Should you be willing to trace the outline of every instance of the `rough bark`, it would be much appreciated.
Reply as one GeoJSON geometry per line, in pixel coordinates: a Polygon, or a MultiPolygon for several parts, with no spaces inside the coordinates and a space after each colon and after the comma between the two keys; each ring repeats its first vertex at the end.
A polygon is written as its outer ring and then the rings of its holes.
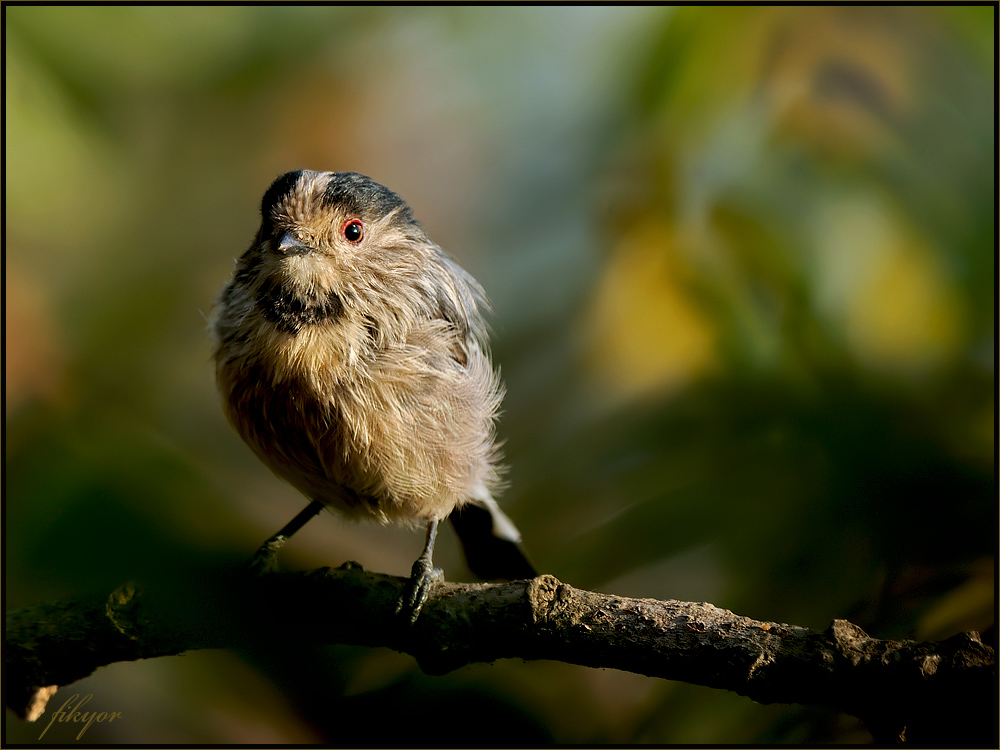
{"type": "Polygon", "coordinates": [[[385,646],[413,655],[426,673],[442,674],[473,662],[491,662],[501,658],[550,659],[593,667],[611,668],[734,691],[762,703],[792,703],[828,706],[862,718],[879,742],[997,743],[995,653],[972,631],[935,643],[875,639],[845,620],[835,620],[823,633],[788,624],[756,621],[705,603],[626,598],[576,589],[550,576],[502,584],[437,583],[412,629],[394,613],[406,579],[370,573],[351,563],[338,569],[200,579],[167,596],[126,584],[109,595],[8,611],[6,633],[6,704],[24,719],[38,718],[56,687],[71,683],[112,662],[166,656],[200,648],[218,648],[290,637],[328,643],[385,646]]]}

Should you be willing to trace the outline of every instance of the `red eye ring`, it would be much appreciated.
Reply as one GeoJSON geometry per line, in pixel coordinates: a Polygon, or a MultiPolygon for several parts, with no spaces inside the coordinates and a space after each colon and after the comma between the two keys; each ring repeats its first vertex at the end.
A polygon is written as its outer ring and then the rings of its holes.
{"type": "Polygon", "coordinates": [[[346,221],[341,228],[341,235],[349,242],[355,244],[360,243],[364,236],[364,226],[360,219],[354,218],[346,221]]]}

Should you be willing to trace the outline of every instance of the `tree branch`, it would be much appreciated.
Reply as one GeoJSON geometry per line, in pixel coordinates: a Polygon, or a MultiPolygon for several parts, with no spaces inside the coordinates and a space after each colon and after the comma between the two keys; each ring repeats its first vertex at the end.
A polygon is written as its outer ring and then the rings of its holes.
{"type": "Polygon", "coordinates": [[[8,611],[6,634],[6,702],[21,718],[37,719],[57,686],[69,684],[110,663],[177,654],[191,649],[229,647],[293,637],[321,643],[384,646],[413,655],[426,673],[442,674],[473,662],[491,662],[501,658],[550,659],[592,667],[605,667],[734,691],[761,703],[792,703],[828,706],[862,718],[878,741],[947,742],[996,742],[996,674],[994,652],[972,631],[935,644],[873,639],[848,621],[836,620],[823,633],[787,624],[755,621],[705,603],[625,598],[576,589],[549,576],[503,584],[436,583],[416,623],[409,629],[394,613],[406,579],[370,573],[350,562],[337,570],[199,579],[170,594],[142,590],[130,583],[105,596],[8,611]]]}

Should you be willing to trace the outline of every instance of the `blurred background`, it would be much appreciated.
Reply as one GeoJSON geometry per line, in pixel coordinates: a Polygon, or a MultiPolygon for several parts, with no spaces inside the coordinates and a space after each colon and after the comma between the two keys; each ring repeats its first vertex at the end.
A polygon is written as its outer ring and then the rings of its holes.
{"type": "MultiPolygon", "coordinates": [[[[846,617],[877,637],[937,640],[973,628],[993,643],[997,498],[995,451],[995,66],[994,7],[375,8],[249,7],[6,7],[5,502],[6,607],[16,607],[238,564],[306,502],[262,467],[225,422],[216,397],[206,320],[217,292],[257,230],[259,197],[277,174],[296,168],[361,171],[403,195],[430,235],[481,281],[494,302],[494,354],[509,388],[501,430],[511,471],[503,505],[520,526],[538,568],[576,586],[628,596],[708,601],[747,616],[822,629],[846,617]]],[[[77,692],[124,719],[90,727],[81,743],[789,743],[870,741],[856,719],[818,708],[758,705],[735,694],[608,670],[514,659],[427,678],[410,658],[388,650],[289,643],[268,652],[211,651],[110,666],[56,694],[49,710],[77,692]]],[[[314,520],[281,555],[282,566],[299,570],[356,560],[368,569],[405,576],[423,544],[420,532],[347,523],[331,515],[314,520]]],[[[449,527],[435,555],[451,580],[472,580],[449,527]]],[[[46,722],[28,726],[8,715],[6,740],[33,743],[46,722]]],[[[44,742],[76,741],[55,726],[44,742]]]]}

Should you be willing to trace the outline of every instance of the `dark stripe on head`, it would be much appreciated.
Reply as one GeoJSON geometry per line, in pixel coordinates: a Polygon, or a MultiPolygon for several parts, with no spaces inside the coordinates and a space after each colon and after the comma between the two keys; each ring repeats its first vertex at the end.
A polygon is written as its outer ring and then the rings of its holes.
{"type": "Polygon", "coordinates": [[[323,206],[339,208],[347,214],[360,217],[368,221],[380,219],[395,211],[399,210],[394,223],[403,224],[415,224],[409,207],[396,193],[365,176],[355,172],[337,172],[332,174],[323,196],[323,206]]]}
{"type": "Polygon", "coordinates": [[[267,190],[262,198],[261,207],[261,213],[264,220],[269,221],[273,210],[281,200],[293,191],[297,185],[304,170],[295,170],[286,173],[278,177],[267,190]]]}

